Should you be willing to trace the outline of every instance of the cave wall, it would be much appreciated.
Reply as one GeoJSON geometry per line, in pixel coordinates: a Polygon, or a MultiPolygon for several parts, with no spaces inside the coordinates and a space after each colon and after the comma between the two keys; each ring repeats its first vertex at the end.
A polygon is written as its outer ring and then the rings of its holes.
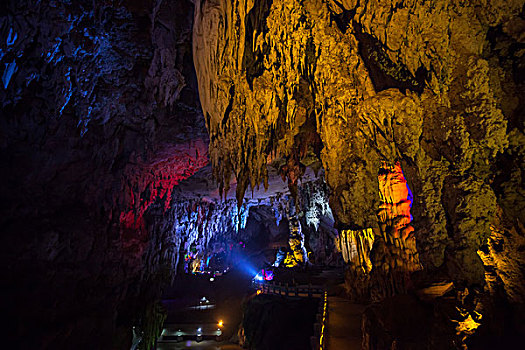
{"type": "MultiPolygon", "coordinates": [[[[196,198],[174,197],[168,210],[163,214],[170,226],[162,231],[166,236],[161,242],[172,242],[171,252],[176,247],[186,254],[190,253],[202,260],[216,253],[214,248],[216,244],[226,247],[227,254],[231,249],[230,244],[236,245],[241,241],[248,254],[264,253],[270,255],[265,258],[268,264],[274,264],[277,250],[282,247],[290,249],[289,240],[290,232],[289,221],[293,218],[301,225],[302,239],[313,262],[330,265],[342,265],[340,248],[336,243],[338,232],[333,228],[334,220],[328,201],[328,189],[321,172],[318,178],[308,181],[301,181],[297,187],[298,199],[294,200],[289,191],[268,193],[263,197],[251,198],[248,194],[241,204],[234,198],[220,200],[208,197],[196,198]]],[[[201,178],[197,175],[186,182],[194,182],[201,178]]],[[[160,250],[165,254],[173,255],[167,251],[160,250]]],[[[279,177],[275,181],[283,181],[279,177]]],[[[176,188],[175,194],[181,189],[176,188]]],[[[151,227],[161,227],[156,224],[151,227]]]]}
{"type": "Polygon", "coordinates": [[[0,209],[2,279],[2,313],[8,321],[4,328],[9,335],[4,344],[16,343],[19,348],[129,348],[131,324],[140,326],[145,300],[153,300],[160,292],[159,283],[166,278],[165,266],[174,268],[179,252],[166,237],[173,224],[163,216],[170,206],[172,187],[208,163],[207,148],[208,138],[200,108],[191,51],[193,4],[189,1],[45,1],[7,1],[0,4],[0,72],[2,79],[0,90],[0,162],[1,166],[0,209]]]}
{"type": "MultiPolygon", "coordinates": [[[[332,1],[314,0],[299,2],[286,0],[233,2],[226,0],[196,2],[193,48],[201,102],[210,136],[210,159],[217,178],[227,187],[231,176],[238,178],[237,196],[240,200],[246,188],[265,181],[267,164],[283,158],[287,166],[284,173],[293,183],[298,175],[295,170],[306,164],[312,154],[321,159],[330,191],[330,204],[338,228],[356,230],[376,228],[386,237],[395,235],[395,228],[382,226],[377,212],[381,204],[379,174],[382,168],[399,165],[414,196],[412,211],[414,232],[400,238],[404,246],[411,246],[410,256],[417,256],[425,273],[439,272],[459,285],[487,286],[486,271],[504,278],[506,264],[512,264],[516,275],[523,276],[523,253],[508,243],[502,248],[505,262],[483,266],[480,249],[491,256],[490,235],[503,230],[512,242],[521,241],[524,233],[519,223],[523,221],[523,73],[523,4],[519,1],[464,2],[452,1],[332,1]],[[318,138],[305,136],[312,124],[318,138]],[[405,240],[415,238],[417,247],[405,240]]],[[[386,291],[396,275],[417,270],[405,261],[395,264],[395,256],[383,274],[384,284],[377,287],[386,291]]],[[[523,281],[505,281],[523,292],[523,281]]],[[[386,245],[387,252],[396,248],[386,245]]]]}

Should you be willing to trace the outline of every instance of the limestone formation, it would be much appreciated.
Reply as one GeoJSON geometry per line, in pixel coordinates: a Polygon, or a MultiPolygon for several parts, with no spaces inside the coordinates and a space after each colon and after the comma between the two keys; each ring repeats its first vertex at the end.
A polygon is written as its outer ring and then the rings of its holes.
{"type": "MultiPolygon", "coordinates": [[[[523,247],[516,250],[507,243],[499,258],[492,247],[502,229],[522,236],[524,200],[522,188],[523,168],[523,1],[513,1],[359,1],[292,0],[246,1],[212,0],[196,3],[193,39],[193,50],[202,106],[210,136],[210,159],[217,179],[227,192],[231,176],[237,178],[237,198],[241,201],[247,186],[256,187],[265,182],[268,165],[277,166],[288,179],[291,189],[306,167],[321,160],[330,193],[330,204],[337,229],[345,230],[341,237],[351,241],[366,256],[368,238],[362,234],[372,228],[375,239],[369,254],[371,263],[370,276],[357,278],[353,270],[347,274],[350,286],[369,285],[378,300],[413,288],[410,276],[423,268],[423,276],[443,276],[461,285],[512,284],[506,290],[506,298],[512,300],[525,289],[524,283],[509,282],[523,273],[523,247]],[[413,199],[392,200],[389,191],[402,184],[412,191],[413,199]],[[496,274],[503,272],[502,260],[516,272],[504,281],[485,271],[499,265],[496,274]],[[402,171],[404,180],[385,188],[385,176],[394,179],[402,171]],[[495,228],[501,214],[508,229],[495,228]]],[[[364,257],[357,266],[362,270],[368,260],[364,257]]],[[[347,261],[355,260],[346,245],[347,261]]]]}
{"type": "Polygon", "coordinates": [[[147,305],[161,293],[160,284],[170,280],[169,268],[178,261],[178,244],[169,240],[171,228],[164,209],[169,207],[173,187],[208,162],[207,149],[208,137],[200,109],[191,54],[193,7],[190,1],[123,1],[119,2],[63,1],[9,1],[0,5],[0,92],[1,236],[2,289],[5,296],[1,313],[10,321],[5,328],[4,347],[39,349],[130,348],[132,324],[138,326],[143,315],[148,313],[147,305]]]}
{"type": "MultiPolygon", "coordinates": [[[[270,235],[277,240],[282,225],[287,235],[286,242],[279,248],[285,248],[286,266],[303,266],[309,261],[308,250],[314,260],[332,264],[337,262],[333,256],[337,255],[334,229],[327,226],[333,226],[332,215],[327,203],[327,195],[324,191],[326,188],[322,177],[314,181],[301,183],[298,187],[298,193],[304,206],[296,207],[289,193],[278,192],[264,198],[246,198],[240,207],[234,198],[223,200],[188,198],[175,198],[168,209],[164,209],[164,215],[168,217],[169,228],[163,227],[163,238],[159,242],[174,242],[169,248],[160,244],[157,249],[165,262],[179,260],[175,248],[188,254],[192,248],[201,259],[214,254],[212,247],[214,243],[249,241],[256,232],[246,226],[250,217],[265,225],[270,235]],[[317,211],[311,204],[320,206],[317,211]],[[309,211],[307,218],[302,214],[309,211]]],[[[156,225],[152,225],[150,230],[154,230],[156,225]]]]}
{"type": "MultiPolygon", "coordinates": [[[[509,123],[519,111],[513,73],[492,58],[499,54],[491,45],[491,32],[517,18],[521,10],[520,1],[492,2],[481,9],[475,3],[439,2],[355,2],[307,1],[299,3],[285,0],[233,3],[227,0],[215,0],[196,4],[194,31],[194,54],[202,105],[210,135],[210,157],[219,181],[227,186],[230,176],[236,176],[241,186],[237,187],[239,199],[248,185],[257,186],[264,181],[267,163],[282,158],[305,164],[306,156],[297,158],[293,150],[309,122],[314,120],[323,147],[320,155],[331,192],[330,202],[339,227],[356,229],[381,226],[374,211],[379,207],[380,193],[377,175],[384,163],[393,165],[399,160],[414,193],[414,223],[423,265],[430,270],[440,267],[445,260],[455,278],[476,282],[482,265],[475,252],[490,234],[489,225],[498,204],[490,183],[498,161],[509,146],[508,133],[521,133],[519,124],[509,123]],[[475,230],[469,220],[478,221],[475,230]],[[463,271],[452,266],[465,265],[463,271]]],[[[517,52],[512,59],[519,60],[517,52]]]]}

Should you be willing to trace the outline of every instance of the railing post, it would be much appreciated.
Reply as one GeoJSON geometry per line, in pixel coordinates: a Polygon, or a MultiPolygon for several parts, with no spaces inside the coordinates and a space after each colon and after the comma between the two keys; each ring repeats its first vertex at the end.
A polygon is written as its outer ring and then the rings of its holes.
{"type": "Polygon", "coordinates": [[[318,339],[321,335],[321,324],[319,323],[314,323],[314,334],[318,339]]]}
{"type": "Polygon", "coordinates": [[[319,338],[314,336],[312,336],[310,337],[311,349],[314,350],[319,350],[319,338]]]}

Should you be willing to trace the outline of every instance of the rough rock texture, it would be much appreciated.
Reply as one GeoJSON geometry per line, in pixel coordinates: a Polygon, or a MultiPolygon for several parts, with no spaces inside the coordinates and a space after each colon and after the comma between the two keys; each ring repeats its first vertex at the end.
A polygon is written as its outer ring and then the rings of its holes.
{"type": "MultiPolygon", "coordinates": [[[[500,225],[500,230],[495,226],[491,226],[491,233],[485,245],[482,246],[478,252],[486,268],[485,273],[485,278],[488,288],[492,294],[498,293],[497,288],[503,288],[511,303],[516,304],[523,304],[525,300],[525,295],[522,286],[525,277],[524,273],[525,257],[520,251],[525,245],[525,237],[519,234],[515,227],[505,227],[500,225]]],[[[523,232],[523,226],[521,226],[519,231],[523,232]]]]}
{"type": "Polygon", "coordinates": [[[375,299],[380,300],[386,296],[405,293],[409,282],[410,273],[421,269],[415,241],[414,229],[411,225],[412,217],[410,211],[413,198],[399,163],[392,166],[382,165],[378,174],[380,201],[380,205],[377,212],[379,227],[374,229],[370,228],[361,230],[342,230],[339,239],[339,244],[345,260],[349,264],[346,274],[346,289],[351,297],[361,300],[375,299]]]}
{"type": "MultiPolygon", "coordinates": [[[[201,99],[211,138],[210,153],[212,162],[227,182],[231,172],[255,186],[263,179],[268,156],[276,149],[281,156],[287,156],[300,128],[313,118],[317,118],[317,128],[323,143],[322,159],[328,183],[332,189],[332,205],[340,225],[360,227],[379,226],[374,212],[379,205],[379,187],[376,179],[382,163],[400,160],[416,193],[417,215],[415,222],[429,224],[421,234],[421,249],[428,267],[440,267],[445,257],[444,251],[447,246],[455,247],[450,259],[469,259],[489,233],[488,226],[497,204],[490,182],[497,170],[491,165],[508,146],[508,132],[519,133],[522,125],[507,125],[518,111],[517,90],[504,92],[502,85],[515,86],[519,76],[488,60],[494,53],[490,48],[489,29],[518,18],[520,2],[506,2],[479,10],[473,4],[433,3],[343,3],[339,8],[334,2],[308,1],[300,4],[284,1],[232,4],[228,1],[208,1],[197,8],[194,35],[194,52],[201,99]],[[515,103],[504,112],[498,101],[507,96],[515,103]],[[462,193],[456,204],[447,198],[462,193]],[[391,80],[391,87],[373,81],[391,80]],[[473,231],[471,222],[477,222],[479,228],[473,231]]],[[[459,278],[475,281],[478,277],[474,271],[456,271],[459,278]]],[[[520,53],[515,53],[512,59],[519,63],[520,53]]],[[[482,264],[469,261],[473,269],[482,264]]]]}
{"type": "Polygon", "coordinates": [[[370,273],[374,266],[370,258],[370,253],[374,243],[375,235],[372,228],[360,230],[342,230],[338,238],[338,246],[342,254],[344,260],[347,265],[347,269],[345,273],[345,288],[347,293],[353,300],[362,301],[366,301],[370,299],[370,273]]]}
{"type": "Polygon", "coordinates": [[[310,262],[316,264],[323,264],[335,266],[340,266],[343,262],[337,242],[338,232],[334,227],[334,219],[332,211],[329,205],[329,190],[324,179],[324,173],[322,173],[320,178],[314,181],[305,182],[301,182],[298,191],[299,205],[302,216],[300,220],[302,226],[302,230],[306,233],[307,238],[307,250],[313,253],[309,258],[310,262]]]}
{"type": "Polygon", "coordinates": [[[399,295],[387,298],[380,302],[369,306],[362,317],[363,349],[479,349],[512,348],[521,343],[523,336],[522,319],[521,309],[513,313],[508,313],[508,306],[498,301],[497,307],[502,309],[499,314],[489,310],[491,304],[486,302],[487,295],[480,290],[454,287],[451,283],[436,283],[416,295],[399,295]],[[510,321],[508,317],[516,317],[521,318],[510,321]],[[490,320],[494,315],[498,315],[498,319],[490,320]]]}
{"type": "Polygon", "coordinates": [[[370,260],[370,252],[373,246],[375,236],[373,230],[371,228],[360,231],[348,230],[342,230],[338,238],[338,246],[341,251],[345,263],[353,264],[355,269],[361,269],[368,274],[371,271],[373,266],[370,260]]]}
{"type": "MultiPolygon", "coordinates": [[[[248,185],[256,186],[266,178],[268,164],[286,164],[281,169],[293,186],[305,164],[321,159],[330,191],[330,203],[338,229],[380,229],[385,239],[374,244],[371,255],[385,266],[377,292],[382,297],[405,291],[410,281],[395,287],[399,279],[389,268],[396,266],[407,276],[421,265],[428,276],[443,275],[461,285],[478,286],[487,284],[485,271],[495,264],[485,257],[486,267],[477,252],[495,231],[504,231],[497,225],[511,225],[519,238],[524,235],[520,223],[524,218],[523,176],[524,16],[522,1],[344,1],[310,0],[299,2],[289,0],[247,1],[212,0],[196,4],[193,46],[201,101],[210,137],[210,157],[216,176],[226,189],[232,175],[238,179],[237,196],[241,200],[248,185]],[[412,211],[414,232],[399,230],[403,225],[385,225],[377,211],[382,201],[379,176],[384,168],[393,168],[398,161],[414,197],[412,211]],[[399,234],[410,239],[400,248],[391,240],[399,234]]],[[[505,261],[516,276],[523,274],[523,249],[506,244],[497,261],[505,261]]],[[[512,299],[516,293],[511,287],[507,296],[512,299]]],[[[516,287],[522,291],[525,287],[522,280],[516,287]]],[[[502,275],[506,267],[497,267],[502,275]]]]}
{"type": "MultiPolygon", "coordinates": [[[[303,64],[308,45],[305,40],[309,38],[302,30],[304,26],[298,23],[299,12],[291,11],[294,5],[291,1],[286,9],[282,3],[266,1],[257,2],[256,6],[244,2],[234,5],[228,1],[197,2],[194,32],[194,56],[197,69],[201,102],[210,135],[210,158],[214,167],[215,175],[227,192],[232,174],[237,178],[237,198],[241,201],[248,184],[254,189],[262,180],[267,184],[267,162],[273,158],[306,156],[317,150],[312,147],[293,148],[302,137],[310,141],[311,130],[315,131],[315,124],[306,123],[313,112],[313,100],[308,81],[302,78],[301,71],[307,67],[303,64]],[[281,44],[293,38],[298,46],[291,48],[281,44]],[[266,21],[270,8],[274,9],[271,13],[276,20],[266,21]],[[272,38],[272,42],[267,42],[265,35],[272,38]]],[[[293,161],[290,165],[285,159],[287,175],[293,184],[301,174],[301,170],[293,161]]]]}
{"type": "Polygon", "coordinates": [[[170,202],[171,187],[207,163],[207,135],[200,110],[191,53],[193,6],[190,1],[145,1],[104,2],[80,1],[6,1],[0,7],[0,106],[1,219],[2,315],[9,321],[3,328],[10,336],[3,344],[15,342],[19,348],[129,348],[132,324],[139,326],[146,300],[152,300],[159,292],[158,283],[168,275],[164,267],[172,268],[178,255],[176,248],[163,257],[163,251],[170,250],[164,236],[169,223],[162,215],[170,202]]]}
{"type": "Polygon", "coordinates": [[[380,300],[387,296],[405,293],[410,284],[410,274],[421,269],[419,258],[416,247],[416,241],[414,233],[414,229],[411,225],[412,217],[410,211],[413,199],[400,165],[397,163],[393,166],[382,165],[379,171],[378,179],[379,183],[380,205],[378,210],[379,234],[375,235],[370,258],[373,267],[371,271],[371,299],[380,300]]]}
{"type": "MultiPolygon", "coordinates": [[[[299,183],[297,188],[299,200],[295,201],[286,188],[284,192],[265,193],[265,197],[259,197],[257,193],[254,198],[246,197],[240,206],[234,198],[221,200],[207,196],[200,198],[174,198],[170,208],[164,216],[172,226],[170,238],[164,240],[171,242],[182,251],[196,256],[201,261],[217,253],[213,247],[218,243],[221,247],[242,242],[249,244],[259,241],[259,250],[270,249],[275,250],[285,247],[295,264],[303,264],[309,260],[330,265],[340,265],[339,253],[335,243],[337,232],[333,227],[333,217],[327,201],[326,185],[322,176],[312,181],[299,183]],[[249,228],[250,220],[258,224],[249,228]]],[[[203,191],[195,182],[198,176],[186,181],[197,193],[203,191]]],[[[269,262],[274,263],[275,253],[269,262]]]]}
{"type": "Polygon", "coordinates": [[[370,350],[389,349],[455,349],[460,342],[460,337],[456,335],[454,323],[450,322],[451,317],[457,318],[458,314],[452,303],[442,303],[434,307],[432,305],[423,303],[412,296],[401,295],[384,300],[381,304],[374,304],[365,311],[362,322],[363,338],[362,349],[370,350]],[[423,320],[425,326],[421,327],[423,320]]]}

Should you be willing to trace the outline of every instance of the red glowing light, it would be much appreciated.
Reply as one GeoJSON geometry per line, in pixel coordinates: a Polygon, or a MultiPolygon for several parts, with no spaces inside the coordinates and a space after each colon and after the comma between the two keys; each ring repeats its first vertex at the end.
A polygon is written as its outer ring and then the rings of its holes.
{"type": "Polygon", "coordinates": [[[166,147],[159,158],[149,163],[132,166],[126,169],[125,177],[131,180],[127,184],[128,201],[126,199],[128,209],[120,213],[120,220],[121,234],[125,241],[142,238],[146,233],[146,229],[143,215],[150,206],[156,202],[161,201],[165,212],[170,206],[173,188],[181,181],[191,176],[200,169],[208,164],[207,144],[202,139],[186,144],[166,147]]]}

